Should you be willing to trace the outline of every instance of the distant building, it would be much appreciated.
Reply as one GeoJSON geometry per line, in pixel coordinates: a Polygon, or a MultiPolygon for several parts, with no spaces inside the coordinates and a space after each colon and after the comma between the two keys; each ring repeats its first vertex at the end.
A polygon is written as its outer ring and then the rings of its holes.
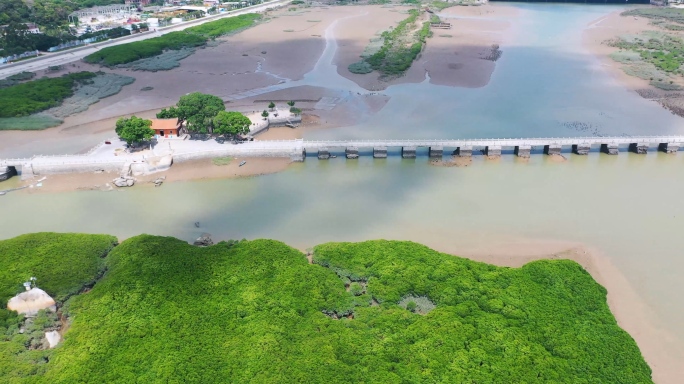
{"type": "Polygon", "coordinates": [[[155,131],[155,138],[175,138],[179,137],[181,127],[178,123],[178,119],[172,118],[174,119],[150,119],[152,122],[151,128],[155,131]]]}
{"type": "Polygon", "coordinates": [[[125,0],[125,4],[128,5],[136,5],[142,7],[149,5],[152,1],[153,0],[125,0]]]}

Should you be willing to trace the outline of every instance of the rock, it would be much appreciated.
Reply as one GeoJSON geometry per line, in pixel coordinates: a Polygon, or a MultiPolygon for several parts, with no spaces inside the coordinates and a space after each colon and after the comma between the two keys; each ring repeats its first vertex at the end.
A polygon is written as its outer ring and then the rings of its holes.
{"type": "Polygon", "coordinates": [[[153,182],[155,185],[155,187],[157,187],[161,185],[165,180],[165,175],[154,180],[153,182]]]}
{"type": "Polygon", "coordinates": [[[195,246],[210,246],[214,244],[210,234],[206,233],[204,233],[198,238],[197,239],[194,243],[195,246]]]}
{"type": "Polygon", "coordinates": [[[48,343],[48,347],[51,349],[55,347],[61,340],[61,335],[56,331],[52,331],[48,332],[45,332],[45,337],[48,343]]]}
{"type": "Polygon", "coordinates": [[[121,176],[121,177],[114,179],[112,182],[115,186],[120,187],[130,187],[134,185],[136,180],[132,177],[128,176],[121,176]]]}
{"type": "Polygon", "coordinates": [[[52,298],[44,291],[38,288],[32,288],[31,290],[23,292],[10,299],[7,304],[7,308],[26,315],[27,316],[34,316],[42,309],[48,309],[52,311],[56,311],[56,304],[53,298],[52,298]]]}

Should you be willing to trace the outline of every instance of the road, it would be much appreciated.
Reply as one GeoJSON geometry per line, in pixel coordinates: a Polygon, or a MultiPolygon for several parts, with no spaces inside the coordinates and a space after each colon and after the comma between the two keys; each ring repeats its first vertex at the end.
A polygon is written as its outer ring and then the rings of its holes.
{"type": "Polygon", "coordinates": [[[248,13],[261,13],[271,8],[289,3],[292,0],[274,0],[265,3],[237,10],[210,16],[195,20],[157,29],[158,30],[133,35],[121,38],[59,52],[51,53],[46,53],[39,57],[15,63],[0,65],[0,78],[4,78],[24,71],[35,72],[46,69],[51,66],[63,65],[78,60],[97,51],[102,48],[131,42],[144,40],[162,35],[171,32],[183,30],[187,28],[223,18],[236,16],[248,13]]]}

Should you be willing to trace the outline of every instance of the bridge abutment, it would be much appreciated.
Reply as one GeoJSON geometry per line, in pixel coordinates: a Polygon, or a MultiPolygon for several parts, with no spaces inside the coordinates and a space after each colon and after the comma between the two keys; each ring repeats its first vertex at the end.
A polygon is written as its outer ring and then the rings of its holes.
{"type": "Polygon", "coordinates": [[[619,151],[618,148],[618,144],[601,144],[600,152],[610,155],[618,155],[619,151]]]}
{"type": "Polygon", "coordinates": [[[492,157],[501,156],[501,146],[486,146],[484,152],[485,156],[492,157]]]}
{"type": "Polygon", "coordinates": [[[453,154],[460,157],[471,157],[472,155],[472,146],[461,146],[463,147],[458,147],[454,152],[453,154]]]}
{"type": "Polygon", "coordinates": [[[668,153],[677,153],[681,145],[681,143],[660,143],[658,149],[663,152],[668,153]]]}
{"type": "Polygon", "coordinates": [[[561,153],[562,146],[560,145],[555,144],[551,144],[549,145],[545,145],[544,148],[544,153],[548,155],[560,155],[561,153]]]}
{"type": "Polygon", "coordinates": [[[402,147],[402,154],[401,152],[402,158],[412,158],[410,159],[416,158],[416,147],[414,146],[405,146],[407,147],[402,147]]]}
{"type": "Polygon", "coordinates": [[[345,151],[345,155],[347,159],[358,159],[359,155],[359,152],[358,147],[352,147],[346,147],[345,151]]]}
{"type": "Polygon", "coordinates": [[[531,146],[524,145],[522,146],[516,146],[514,150],[514,154],[522,158],[529,158],[531,153],[531,146]]]}
{"type": "Polygon", "coordinates": [[[649,145],[646,143],[640,142],[642,143],[630,143],[629,146],[629,151],[638,154],[646,154],[648,151],[649,145]]]}
{"type": "Polygon", "coordinates": [[[377,147],[374,147],[373,150],[373,157],[376,158],[387,158],[387,147],[385,146],[381,146],[377,147]]]}
{"type": "Polygon", "coordinates": [[[587,155],[590,151],[590,144],[573,144],[572,147],[572,152],[578,155],[587,155]]]}
{"type": "Polygon", "coordinates": [[[441,146],[433,146],[429,147],[429,157],[432,158],[441,158],[443,155],[443,147],[441,146]]]}

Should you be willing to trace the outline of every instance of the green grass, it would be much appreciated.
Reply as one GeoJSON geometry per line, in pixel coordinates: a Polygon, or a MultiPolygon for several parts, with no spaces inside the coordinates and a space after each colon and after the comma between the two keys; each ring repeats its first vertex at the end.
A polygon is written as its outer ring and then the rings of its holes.
{"type": "Polygon", "coordinates": [[[623,16],[628,16],[643,17],[651,19],[660,20],[664,20],[680,24],[684,24],[684,9],[671,8],[659,7],[655,7],[651,8],[642,8],[630,10],[624,12],[620,14],[623,16]]]}
{"type": "Polygon", "coordinates": [[[0,89],[0,118],[25,116],[48,109],[61,104],[64,99],[74,94],[74,88],[78,82],[84,82],[96,76],[96,73],[86,72],[78,72],[55,78],[44,78],[19,84],[9,87],[0,89]]]}
{"type": "MultiPolygon", "coordinates": [[[[650,371],[632,338],[618,327],[606,303],[606,291],[577,264],[568,260],[536,261],[518,269],[498,267],[439,253],[421,245],[408,242],[371,241],[362,243],[332,243],[315,246],[312,266],[300,252],[277,241],[262,240],[222,243],[201,249],[176,239],[143,235],[129,239],[111,251],[105,261],[107,272],[89,293],[73,297],[67,305],[71,323],[62,346],[48,352],[49,362],[25,364],[30,352],[20,346],[9,354],[0,354],[0,368],[13,361],[25,369],[12,371],[9,381],[39,383],[103,382],[110,383],[151,382],[295,382],[318,383],[357,382],[566,382],[651,382],[650,371]]],[[[76,249],[44,249],[43,241],[13,240],[4,252],[19,253],[43,260],[72,252],[76,249]],[[26,242],[40,251],[24,250],[26,242]]],[[[72,273],[81,269],[62,255],[56,268],[72,273]]],[[[3,270],[14,271],[16,263],[24,265],[23,256],[4,264],[3,270]]],[[[16,289],[14,274],[3,274],[11,286],[16,289]]],[[[47,288],[52,277],[45,276],[39,278],[47,288]]],[[[78,241],[71,248],[84,248],[78,241]]]]}
{"type": "Polygon", "coordinates": [[[191,27],[183,31],[172,32],[158,37],[105,48],[85,57],[84,60],[89,63],[110,66],[125,64],[159,55],[168,50],[177,50],[196,47],[206,44],[208,40],[246,28],[254,23],[260,16],[256,14],[246,14],[238,16],[222,19],[191,27]]]}
{"type": "Polygon", "coordinates": [[[231,157],[221,157],[217,158],[213,158],[212,160],[212,163],[217,166],[224,166],[228,165],[232,162],[233,158],[231,157]]]}

